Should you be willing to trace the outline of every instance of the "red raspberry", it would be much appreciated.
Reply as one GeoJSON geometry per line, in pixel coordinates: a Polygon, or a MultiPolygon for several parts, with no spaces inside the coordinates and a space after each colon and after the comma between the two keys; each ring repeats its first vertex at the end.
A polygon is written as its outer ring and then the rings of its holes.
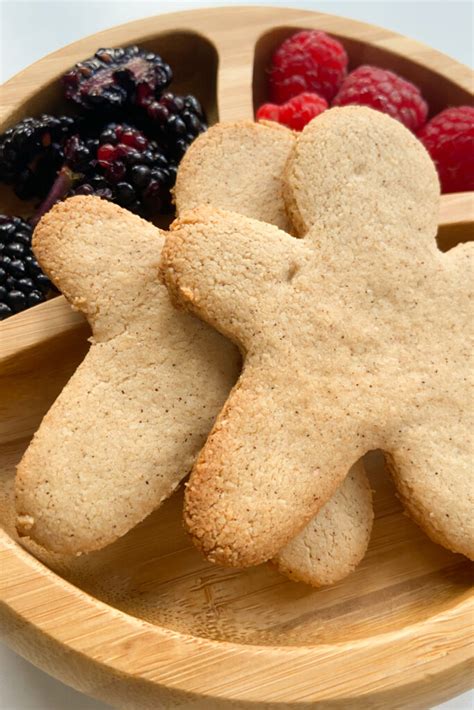
{"type": "Polygon", "coordinates": [[[308,30],[296,33],[283,42],[273,55],[269,79],[270,99],[277,104],[281,104],[303,92],[315,92],[329,101],[335,96],[347,72],[347,55],[344,48],[340,42],[321,31],[313,30],[308,30]]]}
{"type": "Polygon", "coordinates": [[[364,105],[385,113],[398,120],[411,130],[416,131],[425,123],[428,111],[428,107],[422,96],[420,91],[415,85],[392,72],[384,69],[363,64],[347,76],[333,102],[333,106],[341,106],[353,104],[364,105]]]}
{"type": "Polygon", "coordinates": [[[286,103],[280,106],[269,103],[261,105],[257,112],[257,121],[262,119],[275,121],[297,131],[301,131],[308,122],[328,108],[328,104],[326,100],[314,93],[305,92],[295,97],[286,103]]]}
{"type": "Polygon", "coordinates": [[[469,191],[474,190],[474,108],[470,106],[461,106],[444,110],[428,122],[421,130],[418,135],[437,167],[443,193],[469,191]]]}

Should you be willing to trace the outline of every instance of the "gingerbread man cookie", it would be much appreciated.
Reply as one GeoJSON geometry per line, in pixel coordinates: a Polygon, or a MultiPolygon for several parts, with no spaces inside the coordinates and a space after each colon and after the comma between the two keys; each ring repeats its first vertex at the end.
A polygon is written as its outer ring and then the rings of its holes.
{"type": "Polygon", "coordinates": [[[239,371],[240,359],[236,350],[229,342],[194,318],[174,312],[165,289],[155,276],[165,234],[126,210],[95,197],[75,197],[55,206],[40,222],[34,233],[33,246],[41,265],[72,305],[85,314],[93,330],[92,344],[88,354],[44,418],[16,471],[17,530],[50,550],[76,554],[101,548],[127,532],[169,496],[187,473],[239,371]]]}
{"type": "Polygon", "coordinates": [[[381,448],[385,452],[401,496],[409,512],[435,541],[473,558],[471,471],[473,419],[472,396],[472,313],[468,299],[472,284],[472,246],[462,245],[443,255],[436,247],[439,189],[435,168],[419,141],[397,121],[362,106],[329,110],[311,122],[297,140],[287,167],[287,200],[292,220],[304,238],[298,241],[274,227],[235,213],[203,208],[182,215],[167,238],[162,255],[162,275],[176,304],[206,320],[239,345],[245,358],[243,371],[196,462],[186,493],[185,520],[194,540],[209,558],[228,565],[254,565],[275,555],[330,498],[356,460],[370,449],[381,448]]]}
{"type": "MultiPolygon", "coordinates": [[[[175,190],[175,199],[178,215],[187,209],[201,205],[228,209],[292,231],[287,215],[283,197],[285,187],[284,169],[297,135],[275,123],[244,121],[217,124],[199,136],[187,152],[180,165],[175,190]]],[[[372,494],[362,462],[357,462],[339,489],[300,534],[276,554],[274,561],[281,571],[294,579],[318,586],[336,582],[353,570],[365,554],[369,542],[373,519],[372,494]]]]}

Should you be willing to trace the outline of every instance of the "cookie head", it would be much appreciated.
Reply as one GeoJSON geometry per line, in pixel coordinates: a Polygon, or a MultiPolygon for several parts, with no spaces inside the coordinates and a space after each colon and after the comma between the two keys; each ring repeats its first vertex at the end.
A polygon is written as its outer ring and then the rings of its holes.
{"type": "Polygon", "coordinates": [[[400,247],[411,248],[411,241],[418,232],[417,245],[433,246],[433,235],[437,232],[439,186],[436,171],[428,155],[417,138],[384,113],[374,119],[374,111],[363,107],[350,106],[325,112],[307,125],[298,139],[287,163],[286,178],[288,189],[284,192],[288,209],[301,234],[325,232],[333,242],[347,230],[366,232],[372,228],[376,230],[374,241],[378,247],[384,240],[384,235],[390,228],[398,231],[400,247]]]}
{"type": "Polygon", "coordinates": [[[213,125],[193,143],[181,161],[174,190],[174,195],[177,213],[201,206],[220,207],[273,224],[287,231],[291,229],[284,202],[284,168],[296,136],[289,130],[275,123],[256,123],[250,120],[213,125]]]}

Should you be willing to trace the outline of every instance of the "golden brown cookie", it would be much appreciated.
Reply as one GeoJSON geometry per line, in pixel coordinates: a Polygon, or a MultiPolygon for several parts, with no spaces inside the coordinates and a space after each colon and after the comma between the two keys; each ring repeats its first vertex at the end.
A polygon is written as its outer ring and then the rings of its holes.
{"type": "Polygon", "coordinates": [[[33,247],[40,264],[71,304],[85,314],[93,329],[92,344],[88,354],[44,418],[19,465],[16,482],[17,527],[21,535],[27,535],[50,550],[76,554],[101,548],[127,532],[168,497],[187,473],[239,371],[240,359],[234,346],[195,318],[174,311],[165,288],[156,280],[157,267],[164,234],[125,209],[95,197],[75,197],[55,206],[40,222],[34,233],[33,247]]]}
{"type": "Polygon", "coordinates": [[[209,558],[229,565],[246,566],[271,558],[316,514],[340,485],[351,465],[370,449],[381,448],[386,452],[396,483],[408,510],[433,539],[456,551],[474,557],[471,469],[472,461],[472,310],[468,304],[472,283],[472,246],[463,245],[444,255],[436,247],[439,186],[434,166],[418,140],[399,123],[381,113],[360,107],[328,110],[309,124],[297,140],[287,167],[288,203],[294,222],[306,237],[299,241],[270,225],[234,213],[203,208],[184,214],[176,223],[162,253],[162,275],[176,304],[198,315],[237,343],[245,356],[244,371],[219,416],[193,471],[186,494],[185,519],[193,538],[209,558]]]}

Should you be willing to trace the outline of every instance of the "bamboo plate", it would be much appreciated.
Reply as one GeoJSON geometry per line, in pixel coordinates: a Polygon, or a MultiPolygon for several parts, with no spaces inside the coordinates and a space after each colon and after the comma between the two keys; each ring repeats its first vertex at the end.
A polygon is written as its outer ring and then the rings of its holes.
{"type": "MultiPolygon", "coordinates": [[[[267,564],[242,572],[211,567],[190,545],[180,525],[180,493],[123,538],[104,550],[74,560],[44,553],[32,544],[20,546],[13,528],[12,487],[14,468],[40,420],[86,352],[88,328],[61,297],[5,321],[1,327],[0,392],[1,399],[0,518],[0,625],[3,640],[26,658],[70,685],[121,708],[314,708],[422,708],[469,688],[470,636],[473,612],[468,561],[435,545],[403,515],[376,453],[367,457],[375,493],[376,521],[368,554],[355,573],[335,587],[318,591],[286,580],[267,564]]],[[[446,105],[470,103],[471,72],[455,61],[416,42],[375,27],[332,16],[280,9],[235,7],[166,15],[135,22],[86,38],[45,58],[10,80],[3,89],[2,129],[25,115],[60,107],[56,78],[73,63],[92,54],[98,47],[138,43],[161,52],[175,69],[177,91],[194,90],[203,100],[211,120],[250,117],[264,95],[264,67],[274,46],[297,27],[321,28],[342,38],[354,65],[365,61],[394,69],[418,83],[435,113],[446,105]]],[[[466,237],[474,213],[471,194],[443,197],[439,241],[445,249],[466,237]]],[[[3,206],[16,211],[21,206],[3,194],[3,206]]]]}

